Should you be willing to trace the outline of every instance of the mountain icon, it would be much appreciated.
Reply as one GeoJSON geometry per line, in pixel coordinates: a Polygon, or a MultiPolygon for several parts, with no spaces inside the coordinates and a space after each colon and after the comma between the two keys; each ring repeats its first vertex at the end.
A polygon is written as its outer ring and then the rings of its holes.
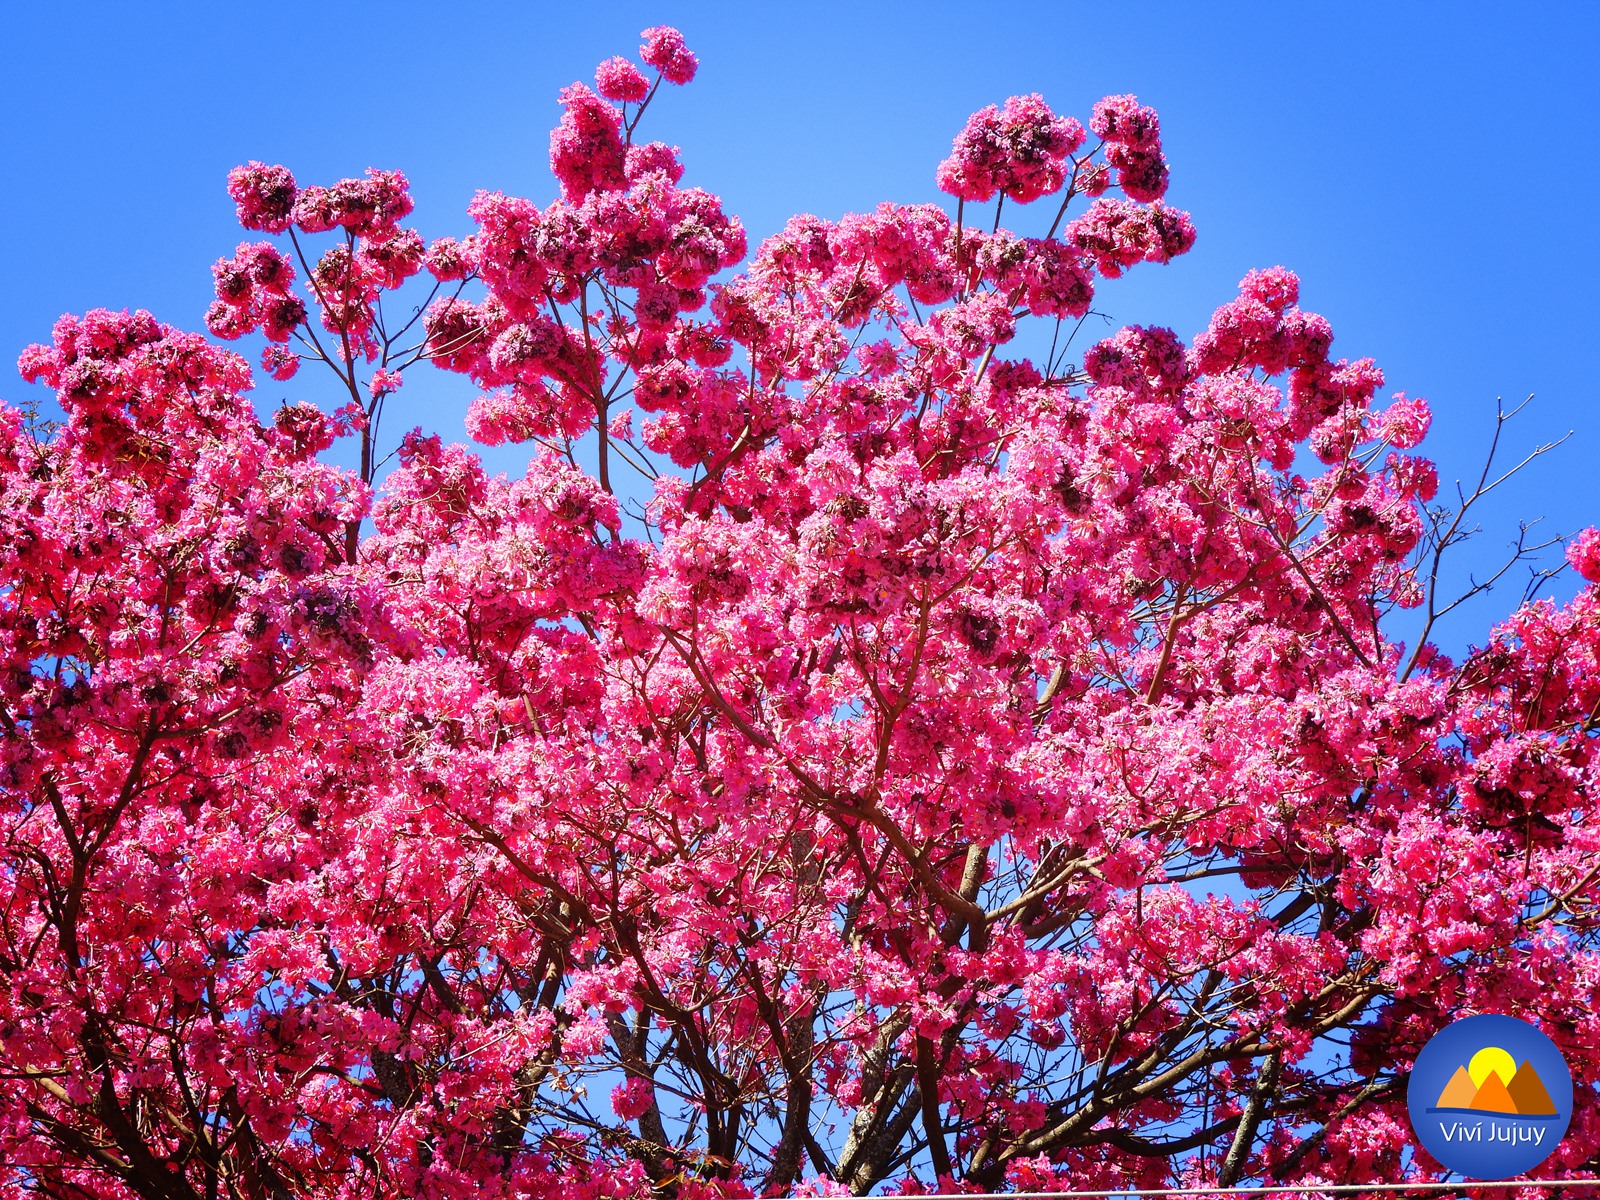
{"type": "Polygon", "coordinates": [[[1542,1081],[1530,1062],[1525,1060],[1511,1074],[1509,1082],[1504,1078],[1514,1060],[1507,1055],[1503,1059],[1507,1065],[1488,1070],[1477,1084],[1466,1065],[1458,1067],[1440,1094],[1436,1105],[1437,1109],[1475,1111],[1520,1116],[1555,1116],[1557,1111],[1542,1081]]]}
{"type": "Polygon", "coordinates": [[[1542,1081],[1530,1063],[1525,1059],[1506,1089],[1518,1114],[1532,1116],[1556,1115],[1557,1110],[1542,1081]]]}
{"type": "Polygon", "coordinates": [[[1455,1072],[1438,1098],[1436,1107],[1443,1109],[1472,1109],[1477,1090],[1465,1066],[1458,1066],[1455,1072]]]}
{"type": "Polygon", "coordinates": [[[1475,1110],[1507,1114],[1517,1114],[1517,1109],[1506,1085],[1497,1072],[1490,1072],[1483,1082],[1478,1088],[1469,1107],[1475,1110]]]}

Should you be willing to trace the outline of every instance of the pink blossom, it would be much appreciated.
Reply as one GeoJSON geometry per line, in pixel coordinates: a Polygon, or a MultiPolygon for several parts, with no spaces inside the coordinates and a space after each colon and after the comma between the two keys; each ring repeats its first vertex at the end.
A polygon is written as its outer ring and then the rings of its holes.
{"type": "Polygon", "coordinates": [[[1299,279],[1294,273],[1281,267],[1250,270],[1240,284],[1241,295],[1259,301],[1275,312],[1282,312],[1299,301],[1299,279]]]}
{"type": "Polygon", "coordinates": [[[1070,223],[1065,236],[1104,276],[1116,277],[1139,261],[1164,262],[1191,249],[1195,239],[1194,228],[1187,213],[1156,204],[1147,207],[1128,202],[1102,198],[1094,201],[1085,213],[1070,223]]]}
{"type": "Polygon", "coordinates": [[[424,257],[424,264],[432,275],[441,282],[449,282],[465,278],[472,268],[470,241],[464,243],[453,238],[439,238],[429,245],[424,257]]]}
{"type": "Polygon", "coordinates": [[[1583,531],[1567,544],[1565,555],[1567,560],[1581,577],[1592,583],[1600,583],[1600,529],[1592,527],[1583,531]]]}
{"type": "Polygon", "coordinates": [[[615,108],[582,84],[572,84],[559,95],[565,111],[560,124],[551,134],[550,149],[551,167],[568,199],[577,200],[598,189],[621,187],[626,183],[623,172],[624,152],[620,130],[622,117],[615,108]]]}
{"type": "Polygon", "coordinates": [[[1108,163],[1117,168],[1118,183],[1129,199],[1142,202],[1151,202],[1163,196],[1167,190],[1169,175],[1166,161],[1158,151],[1153,151],[1113,146],[1107,154],[1108,163]]]}
{"type": "Polygon", "coordinates": [[[965,200],[986,201],[998,191],[1022,204],[1059,190],[1066,178],[1066,160],[1082,143],[1084,135],[1081,125],[1071,117],[1057,117],[1037,94],[1009,98],[1002,109],[991,105],[973,115],[955,140],[952,155],[939,165],[938,184],[943,191],[965,200]]]}
{"type": "Polygon", "coordinates": [[[294,224],[303,232],[318,233],[340,226],[354,233],[386,236],[394,230],[396,223],[413,211],[408,182],[402,173],[368,168],[365,179],[343,179],[328,187],[313,185],[302,189],[294,203],[291,216],[294,224]]]}
{"type": "Polygon", "coordinates": [[[228,193],[236,201],[239,224],[248,229],[278,234],[288,228],[290,217],[297,195],[295,179],[287,168],[252,161],[229,172],[228,193]]]}
{"type": "Polygon", "coordinates": [[[649,90],[649,81],[635,65],[621,56],[614,56],[601,63],[596,72],[596,88],[601,96],[609,100],[621,102],[640,102],[647,97],[649,90]]]}
{"type": "Polygon", "coordinates": [[[1427,400],[1420,398],[1410,398],[1399,392],[1389,407],[1378,416],[1378,436],[1383,440],[1400,449],[1409,449],[1421,444],[1431,423],[1431,412],[1427,400]]]}
{"type": "Polygon", "coordinates": [[[1160,129],[1158,116],[1154,109],[1140,105],[1134,95],[1118,95],[1103,98],[1094,105],[1089,125],[1091,131],[1103,140],[1137,150],[1159,150],[1160,129]]]}
{"type": "Polygon", "coordinates": [[[670,83],[681,85],[689,83],[694,77],[698,66],[698,59],[686,46],[680,32],[671,26],[656,26],[645,30],[640,34],[645,40],[640,49],[641,60],[655,69],[670,83]]]}
{"type": "Polygon", "coordinates": [[[403,382],[402,375],[399,371],[379,370],[373,372],[368,387],[369,392],[374,399],[399,390],[403,382]]]}
{"type": "Polygon", "coordinates": [[[631,1120],[640,1116],[654,1104],[654,1089],[650,1080],[640,1077],[631,1077],[612,1090],[611,1097],[611,1109],[620,1119],[631,1120]]]}
{"type": "Polygon", "coordinates": [[[295,375],[301,362],[299,356],[281,344],[270,344],[262,351],[262,366],[272,378],[284,382],[295,375]]]}
{"type": "Polygon", "coordinates": [[[659,173],[665,176],[669,184],[675,184],[682,178],[683,170],[678,149],[660,142],[650,142],[631,145],[627,149],[625,163],[625,174],[630,182],[634,182],[651,173],[659,173]]]}

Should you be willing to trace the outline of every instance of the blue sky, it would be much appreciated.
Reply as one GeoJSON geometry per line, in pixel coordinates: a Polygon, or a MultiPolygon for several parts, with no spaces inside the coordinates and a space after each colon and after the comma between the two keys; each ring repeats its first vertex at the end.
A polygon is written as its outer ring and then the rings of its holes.
{"type": "MultiPolygon", "coordinates": [[[[1377,358],[1394,389],[1429,397],[1436,411],[1430,450],[1446,483],[1478,470],[1497,399],[1538,398],[1507,434],[1513,451],[1574,431],[1573,439],[1509,486],[1483,512],[1484,534],[1457,566],[1483,571],[1528,517],[1567,533],[1599,520],[1600,382],[1595,379],[1597,243],[1595,228],[1598,5],[1554,4],[1535,9],[1469,4],[806,4],[438,5],[397,1],[380,5],[33,5],[10,12],[0,62],[0,218],[9,286],[0,291],[0,348],[7,357],[46,335],[56,315],[95,306],[149,308],[166,321],[197,328],[210,295],[209,264],[241,240],[222,182],[229,167],[250,157],[287,163],[303,182],[328,182],[371,165],[405,170],[419,202],[414,222],[428,236],[469,232],[463,208],[476,188],[498,188],[546,200],[554,193],[545,158],[557,91],[612,53],[634,54],[644,25],[676,23],[702,59],[700,78],[651,109],[648,135],[682,145],[690,181],[720,193],[757,240],[799,210],[832,217],[880,202],[938,200],[932,172],[969,112],[1013,94],[1040,91],[1056,109],[1083,117],[1099,95],[1131,91],[1160,110],[1173,179],[1169,201],[1193,212],[1200,239],[1189,257],[1104,288],[1097,305],[1118,322],[1167,324],[1189,338],[1250,267],[1283,263],[1302,275],[1304,304],[1332,320],[1340,355],[1377,358]]],[[[465,396],[435,373],[408,382],[387,427],[419,424],[459,438],[465,396]]],[[[1472,640],[1521,593],[1509,583],[1441,631],[1448,647],[1472,640]]],[[[1022,233],[1049,220],[1009,210],[1006,224],[1022,233]]],[[[263,381],[261,402],[307,389],[263,381]]],[[[12,375],[0,395],[18,401],[28,390],[12,375]]]]}

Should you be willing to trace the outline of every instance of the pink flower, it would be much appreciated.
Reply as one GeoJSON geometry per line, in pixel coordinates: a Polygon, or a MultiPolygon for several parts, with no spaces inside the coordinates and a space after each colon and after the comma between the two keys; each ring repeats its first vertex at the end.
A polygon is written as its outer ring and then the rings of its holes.
{"type": "Polygon", "coordinates": [[[281,295],[270,298],[262,305],[260,311],[260,323],[262,331],[269,340],[279,342],[286,341],[307,318],[306,306],[299,298],[289,295],[281,295]]]}
{"type": "Polygon", "coordinates": [[[1427,401],[1422,398],[1409,398],[1403,393],[1397,393],[1392,404],[1378,418],[1377,437],[1400,449],[1410,449],[1420,444],[1424,439],[1431,423],[1431,411],[1427,401]]]}
{"type": "Polygon", "coordinates": [[[561,92],[560,99],[565,111],[560,123],[550,136],[550,164],[569,200],[580,200],[595,190],[624,187],[627,181],[623,172],[624,150],[620,131],[621,116],[617,109],[582,84],[573,84],[561,92]]]}
{"type": "Polygon", "coordinates": [[[626,153],[625,174],[631,183],[651,173],[659,173],[665,176],[670,184],[675,184],[681,179],[684,169],[680,160],[678,148],[659,142],[629,145],[626,153]]]}
{"type": "Polygon", "coordinates": [[[218,299],[229,306],[242,307],[249,305],[253,290],[253,283],[248,270],[232,259],[220,259],[213,265],[213,275],[218,299]]]}
{"type": "Polygon", "coordinates": [[[215,336],[228,340],[234,340],[249,332],[251,327],[249,315],[238,306],[219,299],[208,308],[205,317],[206,326],[215,336]]]}
{"type": "Polygon", "coordinates": [[[419,234],[410,229],[400,229],[385,237],[364,239],[360,249],[360,257],[363,271],[383,288],[393,289],[420,271],[425,263],[424,245],[419,234]]]}
{"type": "Polygon", "coordinates": [[[1600,528],[1591,527],[1581,532],[1566,545],[1565,555],[1567,560],[1581,577],[1592,583],[1600,583],[1600,528]]]}
{"type": "Polygon", "coordinates": [[[1115,386],[1134,392],[1170,391],[1185,383],[1188,373],[1183,347],[1171,329],[1131,326],[1092,347],[1084,355],[1084,370],[1099,386],[1115,386]]]}
{"type": "Polygon", "coordinates": [[[654,1104],[654,1086],[649,1079],[638,1076],[631,1076],[612,1090],[610,1101],[613,1113],[621,1120],[632,1120],[642,1115],[654,1104]]]}
{"type": "Polygon", "coordinates": [[[1094,201],[1086,212],[1070,223],[1064,232],[1064,239],[1077,247],[1102,275],[1114,278],[1140,261],[1165,262],[1193,248],[1195,231],[1188,213],[1156,203],[1147,207],[1103,197],[1094,201]]]}
{"type": "Polygon", "coordinates": [[[1118,181],[1125,195],[1130,199],[1141,202],[1150,202],[1158,199],[1166,193],[1169,177],[1167,163],[1159,151],[1131,148],[1114,145],[1108,150],[1107,161],[1118,169],[1118,181]]]}
{"type": "Polygon", "coordinates": [[[368,414],[362,404],[352,400],[335,409],[331,418],[331,428],[336,435],[341,437],[350,436],[368,428],[369,424],[368,414]]]}
{"type": "Polygon", "coordinates": [[[472,270],[472,255],[469,243],[446,237],[435,240],[428,248],[424,256],[424,264],[431,274],[442,283],[464,279],[472,270]]]}
{"type": "Polygon", "coordinates": [[[402,372],[381,369],[373,372],[368,386],[369,394],[375,399],[399,390],[403,383],[402,372]]]}
{"type": "Polygon", "coordinates": [[[287,168],[252,160],[246,164],[232,169],[228,177],[228,193],[236,202],[239,221],[244,228],[278,234],[287,229],[297,194],[295,179],[287,168]]]}
{"type": "Polygon", "coordinates": [[[600,95],[610,100],[621,102],[639,102],[645,99],[649,91],[649,81],[635,65],[621,56],[614,56],[601,63],[596,72],[596,88],[600,95]]]}
{"type": "Polygon", "coordinates": [[[1248,272],[1240,284],[1241,295],[1260,301],[1276,312],[1281,312],[1299,300],[1299,279],[1294,273],[1281,266],[1263,269],[1255,269],[1248,272]]]}
{"type": "Polygon", "coordinates": [[[381,238],[391,235],[397,223],[411,212],[413,206],[406,177],[399,171],[385,171],[369,168],[364,179],[346,178],[329,187],[312,185],[302,190],[292,206],[292,221],[302,232],[315,233],[341,227],[358,234],[372,234],[381,238]]]}
{"type": "Polygon", "coordinates": [[[279,344],[269,344],[262,352],[262,366],[275,380],[286,381],[294,376],[300,365],[300,356],[279,344]]]}
{"type": "Polygon", "coordinates": [[[685,45],[681,33],[675,28],[668,26],[657,26],[645,30],[640,34],[645,40],[640,49],[641,58],[648,65],[659,71],[664,79],[673,84],[688,84],[694,77],[698,64],[697,58],[685,45]]]}
{"type": "Polygon", "coordinates": [[[1022,204],[1060,189],[1066,177],[1066,159],[1082,144],[1084,133],[1078,122],[1068,117],[1057,117],[1038,94],[1008,98],[1003,109],[990,105],[974,114],[955,140],[952,155],[941,163],[936,177],[941,190],[965,200],[987,201],[997,190],[1022,204]]]}
{"type": "Polygon", "coordinates": [[[1089,125],[1091,131],[1106,142],[1118,144],[1132,149],[1159,152],[1160,129],[1158,116],[1154,109],[1140,105],[1134,95],[1117,95],[1103,98],[1094,105],[1089,125]]]}

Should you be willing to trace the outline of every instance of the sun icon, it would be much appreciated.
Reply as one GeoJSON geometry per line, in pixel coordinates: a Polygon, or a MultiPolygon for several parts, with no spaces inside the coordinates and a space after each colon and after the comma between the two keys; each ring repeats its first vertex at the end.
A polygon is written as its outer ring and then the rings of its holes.
{"type": "Polygon", "coordinates": [[[1509,1084],[1518,1071],[1515,1059],[1505,1050],[1496,1046],[1487,1046],[1475,1053],[1468,1065],[1468,1073],[1474,1085],[1480,1088],[1491,1073],[1498,1074],[1502,1084],[1509,1084]]]}

